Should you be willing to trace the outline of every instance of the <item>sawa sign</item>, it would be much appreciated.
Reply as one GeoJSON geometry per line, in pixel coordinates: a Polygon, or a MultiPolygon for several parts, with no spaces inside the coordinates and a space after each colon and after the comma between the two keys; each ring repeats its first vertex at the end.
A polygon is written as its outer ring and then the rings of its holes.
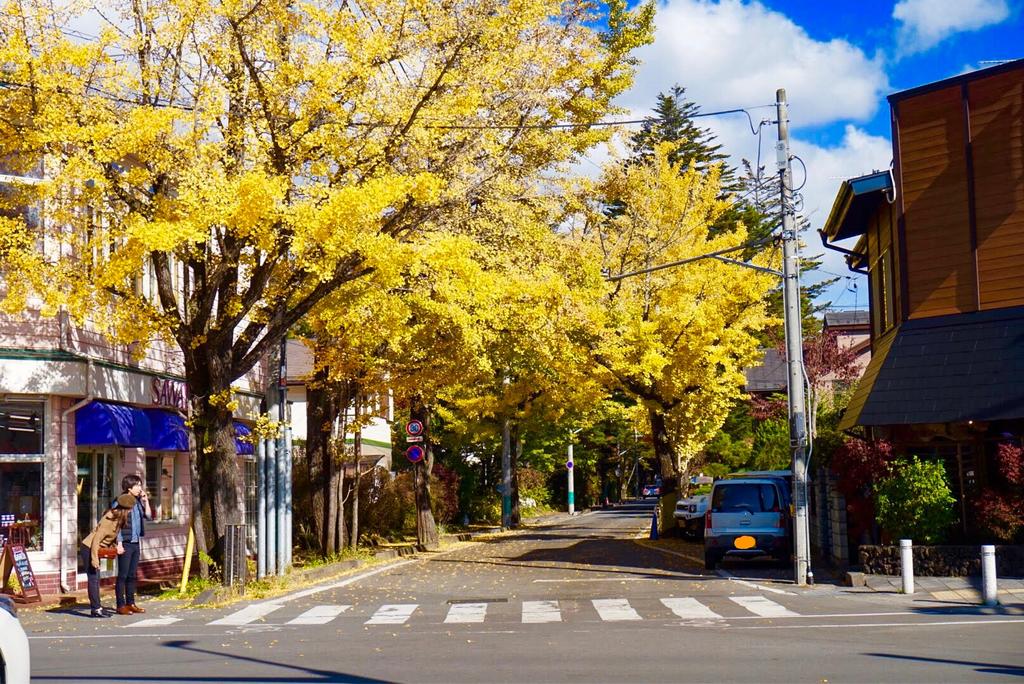
{"type": "Polygon", "coordinates": [[[177,409],[184,412],[187,408],[187,401],[188,397],[187,386],[184,382],[169,379],[153,378],[151,386],[151,398],[153,404],[177,409]]]}

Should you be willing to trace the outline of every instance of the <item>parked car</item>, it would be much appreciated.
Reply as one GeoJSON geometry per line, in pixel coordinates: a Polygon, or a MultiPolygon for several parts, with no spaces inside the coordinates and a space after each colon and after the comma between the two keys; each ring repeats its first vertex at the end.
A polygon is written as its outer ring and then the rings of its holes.
{"type": "Polygon", "coordinates": [[[711,571],[725,558],[750,558],[768,556],[780,562],[786,562],[790,559],[792,530],[785,479],[773,476],[753,477],[745,474],[741,477],[717,480],[712,486],[710,505],[705,516],[704,542],[705,552],[705,567],[711,571]]]}
{"type": "Polygon", "coordinates": [[[642,489],[642,498],[653,497],[660,496],[661,492],[661,485],[657,484],[645,484],[642,489]]]}
{"type": "Polygon", "coordinates": [[[28,639],[18,619],[15,604],[9,596],[0,595],[0,684],[29,684],[30,678],[30,656],[28,639]]]}
{"type": "Polygon", "coordinates": [[[695,538],[703,537],[704,527],[704,518],[708,507],[709,495],[698,495],[679,499],[674,512],[674,516],[679,526],[683,531],[684,535],[695,538]]]}

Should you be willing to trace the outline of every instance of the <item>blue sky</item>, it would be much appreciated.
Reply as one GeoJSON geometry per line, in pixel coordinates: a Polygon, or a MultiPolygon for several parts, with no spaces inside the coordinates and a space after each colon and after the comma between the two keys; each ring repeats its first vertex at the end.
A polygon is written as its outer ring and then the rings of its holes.
{"type": "MultiPolygon", "coordinates": [[[[687,95],[706,111],[740,107],[756,107],[773,103],[776,88],[785,87],[790,103],[792,151],[807,163],[809,178],[803,191],[805,210],[814,231],[823,225],[842,180],[889,167],[891,156],[889,113],[886,95],[987,66],[986,61],[1024,58],[1024,0],[865,0],[854,2],[764,0],[757,2],[734,0],[658,0],[655,44],[638,51],[643,62],[633,89],[618,101],[637,115],[647,113],[657,94],[677,83],[687,88],[687,95]]],[[[756,158],[758,143],[743,119],[730,117],[705,120],[735,161],[756,158]]],[[[845,277],[825,295],[842,307],[866,306],[867,287],[861,279],[851,280],[840,255],[826,251],[822,277],[837,273],[845,277]]],[[[761,140],[762,158],[771,153],[774,127],[761,140]]],[[[808,236],[807,254],[823,253],[816,235],[808,236]]],[[[750,109],[755,118],[772,116],[772,109],[750,109]]]]}

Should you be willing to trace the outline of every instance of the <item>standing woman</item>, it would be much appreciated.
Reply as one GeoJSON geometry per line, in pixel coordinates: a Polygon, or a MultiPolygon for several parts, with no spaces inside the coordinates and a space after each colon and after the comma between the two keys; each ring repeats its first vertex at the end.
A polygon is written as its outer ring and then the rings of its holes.
{"type": "Polygon", "coordinates": [[[88,580],[88,593],[91,611],[90,616],[96,618],[109,617],[103,611],[100,599],[99,576],[99,556],[101,549],[107,550],[104,557],[113,557],[110,552],[116,553],[117,538],[126,523],[136,502],[135,496],[121,495],[112,507],[104,512],[97,526],[82,542],[80,549],[81,562],[85,567],[88,580]]]}
{"type": "Polygon", "coordinates": [[[122,478],[122,495],[117,500],[120,506],[121,497],[130,496],[134,501],[128,518],[122,530],[117,533],[118,568],[115,592],[118,615],[128,615],[146,611],[135,604],[135,593],[137,578],[137,570],[141,553],[141,539],[145,534],[145,518],[152,518],[152,513],[142,479],[139,475],[130,474],[122,478]]]}

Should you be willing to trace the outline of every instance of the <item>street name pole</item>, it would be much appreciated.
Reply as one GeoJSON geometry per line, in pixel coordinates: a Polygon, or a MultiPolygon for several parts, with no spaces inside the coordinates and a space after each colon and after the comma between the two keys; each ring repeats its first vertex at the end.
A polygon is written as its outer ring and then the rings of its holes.
{"type": "Polygon", "coordinates": [[[794,216],[792,178],[789,149],[788,110],[785,89],[778,89],[776,102],[778,131],[777,159],[781,188],[781,208],[783,251],[784,317],[788,372],[788,393],[790,445],[792,449],[792,495],[794,507],[795,577],[796,585],[806,585],[810,554],[808,527],[806,453],[807,432],[806,425],[800,291],[799,284],[798,239],[794,216]]]}
{"type": "Polygon", "coordinates": [[[574,485],[574,461],[572,437],[570,437],[570,441],[568,447],[567,464],[566,462],[567,474],[567,492],[568,514],[573,516],[575,512],[574,485]]]}

